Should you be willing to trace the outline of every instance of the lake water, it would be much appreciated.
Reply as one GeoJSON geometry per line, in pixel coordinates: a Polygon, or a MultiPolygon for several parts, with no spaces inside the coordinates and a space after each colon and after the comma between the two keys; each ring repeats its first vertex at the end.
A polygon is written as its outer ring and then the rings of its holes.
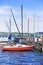
{"type": "Polygon", "coordinates": [[[43,65],[43,57],[42,53],[38,52],[39,51],[34,51],[22,52],[1,52],[0,50],[0,65],[43,65]]]}

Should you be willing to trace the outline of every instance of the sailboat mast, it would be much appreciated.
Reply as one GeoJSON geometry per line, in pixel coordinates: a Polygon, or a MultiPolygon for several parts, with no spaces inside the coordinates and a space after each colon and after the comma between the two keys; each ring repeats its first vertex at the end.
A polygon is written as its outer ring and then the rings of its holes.
{"type": "Polygon", "coordinates": [[[38,39],[39,37],[39,16],[37,16],[38,18],[38,39]]]}
{"type": "Polygon", "coordinates": [[[28,37],[29,35],[29,17],[28,19],[28,37]]]}
{"type": "Polygon", "coordinates": [[[35,44],[35,14],[33,18],[34,18],[33,24],[33,28],[34,38],[33,37],[34,41],[35,44]]]}
{"type": "Polygon", "coordinates": [[[15,24],[19,34],[20,34],[20,32],[15,19],[12,9],[10,9],[12,14],[13,18],[15,24]]]}
{"type": "Polygon", "coordinates": [[[21,26],[22,38],[22,43],[23,41],[23,5],[21,5],[21,26]]]}
{"type": "Polygon", "coordinates": [[[11,18],[10,20],[10,31],[9,31],[11,35],[11,18]]]}

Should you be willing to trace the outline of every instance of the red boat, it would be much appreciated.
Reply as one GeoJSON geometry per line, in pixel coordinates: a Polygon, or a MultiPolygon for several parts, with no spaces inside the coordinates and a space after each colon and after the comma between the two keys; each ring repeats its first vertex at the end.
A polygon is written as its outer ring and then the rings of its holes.
{"type": "MultiPolygon", "coordinates": [[[[32,51],[34,49],[34,45],[29,45],[19,44],[15,44],[13,45],[4,45],[2,49],[2,51],[32,51]]],[[[22,40],[23,38],[23,6],[21,6],[21,16],[22,28],[22,40]]],[[[19,33],[20,33],[20,32],[15,19],[11,8],[11,12],[16,26],[19,33]]],[[[11,32],[11,21],[10,23],[10,34],[11,32]]],[[[9,38],[11,41],[11,36],[9,38]]],[[[21,38],[21,35],[20,36],[21,38]]]]}
{"type": "Polygon", "coordinates": [[[3,46],[2,51],[32,51],[34,49],[34,45],[29,46],[29,45],[17,44],[15,45],[9,45],[3,46]]]}

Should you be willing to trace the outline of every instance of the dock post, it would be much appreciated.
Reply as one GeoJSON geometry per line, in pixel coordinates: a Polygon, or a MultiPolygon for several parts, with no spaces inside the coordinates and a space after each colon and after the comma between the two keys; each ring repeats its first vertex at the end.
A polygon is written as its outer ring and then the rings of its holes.
{"type": "Polygon", "coordinates": [[[42,52],[43,50],[43,36],[42,38],[42,52]]]}
{"type": "Polygon", "coordinates": [[[33,45],[35,41],[35,38],[33,38],[33,45]]]}
{"type": "Polygon", "coordinates": [[[36,42],[37,49],[39,49],[39,45],[38,41],[39,43],[39,38],[37,38],[37,44],[36,42]]]}

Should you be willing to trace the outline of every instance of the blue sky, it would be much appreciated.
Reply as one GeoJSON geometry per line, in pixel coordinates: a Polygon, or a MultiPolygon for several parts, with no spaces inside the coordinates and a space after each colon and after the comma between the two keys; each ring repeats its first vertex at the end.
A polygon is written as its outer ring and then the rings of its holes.
{"type": "Polygon", "coordinates": [[[34,22],[33,18],[34,20],[34,15],[35,17],[35,22],[36,20],[35,25],[35,32],[38,32],[38,23],[37,23],[39,20],[39,31],[43,31],[42,29],[43,25],[42,26],[43,22],[43,0],[0,0],[0,25],[1,23],[0,28],[0,33],[2,30],[2,32],[6,31],[7,33],[9,31],[7,25],[6,27],[5,20],[7,23],[9,27],[9,20],[11,17],[12,24],[11,22],[12,26],[12,31],[15,32],[17,31],[16,27],[13,20],[11,13],[9,9],[12,8],[13,12],[15,17],[20,31],[21,31],[21,12],[20,14],[21,3],[23,6],[23,15],[24,17],[23,16],[24,28],[24,32],[27,32],[28,31],[28,17],[30,19],[29,22],[30,21],[29,25],[30,29],[29,27],[29,32],[34,32],[33,25],[34,27],[33,23],[34,24],[33,20],[34,22]],[[39,19],[38,21],[38,17],[39,15],[39,19]],[[18,21],[19,21],[19,22],[18,23],[18,21]],[[41,21],[41,22],[40,23],[40,21],[41,21]],[[4,26],[4,27],[3,28],[3,26],[4,26]]]}
{"type": "Polygon", "coordinates": [[[20,7],[21,5],[21,4],[26,8],[33,10],[41,10],[39,9],[43,10],[43,0],[0,0],[0,6],[7,6],[20,7]]]}

